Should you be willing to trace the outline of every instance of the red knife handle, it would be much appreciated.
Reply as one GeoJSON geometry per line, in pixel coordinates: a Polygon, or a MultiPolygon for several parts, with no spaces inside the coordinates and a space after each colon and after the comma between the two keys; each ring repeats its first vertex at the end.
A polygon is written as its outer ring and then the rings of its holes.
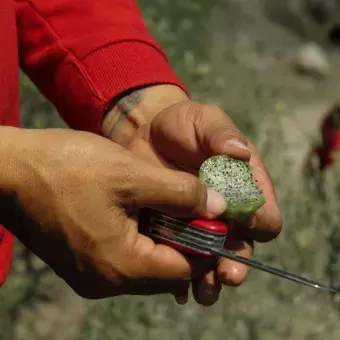
{"type": "Polygon", "coordinates": [[[152,212],[147,215],[147,219],[144,219],[144,225],[147,224],[147,233],[156,241],[160,243],[165,244],[179,251],[196,255],[211,256],[209,249],[219,247],[223,248],[228,232],[228,226],[221,221],[200,219],[188,220],[178,219],[163,215],[156,212],[152,212]]]}

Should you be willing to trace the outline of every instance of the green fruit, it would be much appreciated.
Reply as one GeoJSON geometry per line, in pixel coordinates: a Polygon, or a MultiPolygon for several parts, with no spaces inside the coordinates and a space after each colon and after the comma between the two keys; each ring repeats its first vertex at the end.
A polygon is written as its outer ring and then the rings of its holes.
{"type": "Polygon", "coordinates": [[[205,184],[221,194],[226,199],[227,207],[222,217],[226,219],[233,219],[238,220],[247,218],[260,208],[266,201],[262,190],[257,187],[257,184],[253,176],[253,170],[248,162],[232,158],[226,155],[222,155],[209,158],[201,165],[199,172],[199,177],[205,184]]]}

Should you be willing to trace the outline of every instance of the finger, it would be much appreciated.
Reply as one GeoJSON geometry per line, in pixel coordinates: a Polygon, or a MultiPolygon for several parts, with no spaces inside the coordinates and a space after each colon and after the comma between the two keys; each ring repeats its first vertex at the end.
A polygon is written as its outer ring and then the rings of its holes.
{"type": "Polygon", "coordinates": [[[153,143],[162,156],[177,165],[184,165],[190,168],[198,168],[204,161],[208,157],[220,154],[226,154],[239,159],[249,160],[250,154],[247,148],[247,140],[237,128],[229,117],[221,110],[217,107],[188,101],[173,106],[154,119],[150,129],[150,137],[153,143]]]}
{"type": "Polygon", "coordinates": [[[212,268],[211,260],[203,258],[186,256],[180,252],[164,244],[155,244],[153,240],[143,234],[138,234],[137,240],[132,243],[126,241],[120,249],[120,259],[118,264],[119,272],[123,273],[126,277],[133,278],[147,278],[154,277],[162,279],[184,279],[189,280],[193,278],[200,277],[212,268]]]}
{"type": "Polygon", "coordinates": [[[178,289],[173,295],[177,304],[181,305],[185,305],[188,301],[188,292],[190,284],[189,280],[188,282],[187,280],[187,285],[181,287],[181,289],[178,289]]]}
{"type": "Polygon", "coordinates": [[[100,277],[96,272],[96,275],[78,275],[68,276],[66,281],[73,290],[79,295],[87,299],[99,299],[116,296],[125,295],[143,295],[145,296],[163,294],[180,295],[187,291],[191,281],[177,280],[164,280],[152,278],[148,279],[124,279],[119,286],[112,285],[112,283],[103,277],[100,277]]]}
{"type": "Polygon", "coordinates": [[[135,202],[136,208],[151,208],[175,217],[196,217],[215,218],[222,214],[226,208],[226,204],[223,196],[208,187],[201,181],[193,175],[187,173],[154,166],[150,165],[139,159],[136,163],[138,173],[130,181],[126,181],[126,185],[123,184],[119,189],[120,196],[123,204],[131,208],[131,202],[135,202]]]}
{"type": "MultiPolygon", "coordinates": [[[[79,295],[85,298],[92,299],[96,299],[126,294],[133,295],[143,295],[166,294],[179,295],[188,290],[190,282],[190,278],[175,278],[164,275],[163,277],[152,276],[152,270],[150,271],[151,275],[139,275],[138,268],[135,272],[136,275],[124,276],[124,271],[117,270],[118,266],[109,266],[98,263],[98,266],[94,267],[92,263],[83,261],[80,269],[76,264],[69,267],[65,266],[61,267],[57,267],[56,274],[64,279],[69,286],[79,295]]],[[[145,264],[138,263],[133,256],[127,261],[131,264],[135,263],[135,266],[145,267],[145,264]]],[[[127,254],[123,254],[123,258],[117,260],[129,270],[130,267],[125,265],[124,260],[127,254]]],[[[205,266],[204,261],[202,267],[205,266]]]]}
{"type": "Polygon", "coordinates": [[[181,296],[187,292],[191,281],[177,280],[171,280],[149,279],[139,279],[135,280],[126,280],[124,284],[121,289],[120,294],[137,295],[149,295],[166,294],[170,294],[176,296],[181,296]]]}
{"type": "Polygon", "coordinates": [[[141,233],[133,219],[129,219],[120,238],[115,240],[113,248],[112,242],[108,242],[105,246],[102,246],[102,250],[106,257],[106,266],[101,267],[101,271],[109,278],[111,273],[113,283],[115,279],[113,268],[124,277],[135,279],[138,278],[149,278],[190,280],[193,278],[200,277],[213,268],[213,264],[210,257],[197,257],[189,254],[185,255],[171,247],[161,243],[155,244],[154,240],[147,236],[141,233]]]}
{"type": "Polygon", "coordinates": [[[253,216],[244,221],[242,225],[246,236],[259,242],[267,242],[276,237],[282,231],[282,218],[278,204],[275,190],[266,167],[261,157],[255,147],[251,144],[248,144],[252,154],[250,162],[251,165],[254,169],[254,176],[257,181],[259,187],[263,190],[266,200],[265,204],[257,210],[253,216]]]}
{"type": "Polygon", "coordinates": [[[206,274],[201,278],[193,281],[192,288],[193,286],[193,294],[196,301],[200,304],[204,306],[210,306],[217,302],[218,300],[221,289],[221,283],[219,279],[215,270],[211,270],[210,272],[206,274]]]}
{"type": "MultiPolygon", "coordinates": [[[[114,223],[118,225],[117,215],[125,216],[143,208],[150,208],[175,217],[187,217],[200,216],[208,218],[213,218],[220,215],[225,209],[225,202],[222,196],[206,186],[194,176],[186,173],[168,169],[156,167],[136,157],[125,181],[121,183],[115,194],[115,204],[121,207],[121,212],[114,211],[111,218],[114,223]]],[[[114,238],[101,243],[101,252],[107,256],[107,266],[103,271],[110,276],[110,265],[127,278],[148,278],[152,277],[174,279],[191,278],[203,274],[205,270],[200,259],[197,264],[186,256],[168,246],[154,243],[153,239],[139,233],[138,225],[132,217],[124,221],[124,225],[114,229],[114,238]]],[[[106,217],[106,223],[111,219],[106,217]]],[[[97,256],[102,258],[102,253],[97,256]]]]}
{"type": "Polygon", "coordinates": [[[250,153],[248,147],[248,141],[246,138],[236,126],[228,115],[216,106],[196,104],[194,102],[191,106],[192,118],[198,139],[203,150],[206,156],[211,156],[221,154],[226,154],[232,157],[245,160],[250,160],[250,153]]]}
{"type": "MultiPolygon", "coordinates": [[[[218,262],[217,271],[219,280],[225,285],[230,286],[238,286],[243,283],[249,271],[249,267],[243,264],[237,262],[230,259],[224,258],[220,258],[218,262]]],[[[230,250],[234,252],[238,255],[250,259],[252,256],[253,250],[253,246],[251,242],[247,242],[230,237],[227,241],[225,247],[230,250]]]]}

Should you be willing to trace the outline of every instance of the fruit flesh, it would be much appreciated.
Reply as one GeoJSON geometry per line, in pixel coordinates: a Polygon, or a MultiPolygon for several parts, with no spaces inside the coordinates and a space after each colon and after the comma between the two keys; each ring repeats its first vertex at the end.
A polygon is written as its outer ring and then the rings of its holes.
{"type": "Polygon", "coordinates": [[[259,209],[265,202],[265,198],[262,190],[257,187],[257,184],[253,176],[253,170],[248,162],[232,158],[226,155],[222,155],[218,156],[214,156],[208,159],[200,166],[199,177],[204,183],[218,192],[225,198],[227,204],[227,208],[221,217],[225,219],[233,219],[238,220],[247,218],[259,209]]]}

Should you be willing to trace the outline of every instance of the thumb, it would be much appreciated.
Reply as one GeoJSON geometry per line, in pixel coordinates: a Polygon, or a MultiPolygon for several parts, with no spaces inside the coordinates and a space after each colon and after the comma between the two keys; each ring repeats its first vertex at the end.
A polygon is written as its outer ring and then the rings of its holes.
{"type": "Polygon", "coordinates": [[[212,156],[219,154],[226,154],[232,157],[245,160],[250,160],[250,152],[248,148],[248,142],[246,138],[237,127],[229,116],[219,108],[217,106],[209,105],[205,105],[193,103],[191,111],[192,115],[192,119],[195,129],[197,138],[205,155],[212,156]]]}
{"type": "Polygon", "coordinates": [[[174,217],[194,217],[215,218],[221,215],[226,208],[226,203],[222,195],[207,186],[195,176],[181,171],[151,166],[148,165],[148,169],[144,168],[143,175],[144,177],[142,181],[143,186],[140,185],[133,190],[133,199],[139,208],[150,208],[164,213],[174,217]]]}
{"type": "MultiPolygon", "coordinates": [[[[226,204],[222,196],[216,192],[206,187],[204,183],[194,176],[187,173],[151,165],[140,159],[133,164],[138,166],[134,169],[139,173],[129,180],[128,191],[124,193],[127,205],[133,203],[135,208],[142,210],[146,208],[153,209],[174,217],[193,217],[216,218],[225,210],[226,204]]],[[[136,236],[135,219],[129,219],[126,224],[124,242],[114,248],[115,254],[114,258],[118,259],[119,272],[129,278],[152,278],[180,279],[200,276],[211,264],[210,258],[205,265],[201,258],[197,261],[187,257],[170,247],[160,244],[155,244],[151,238],[141,232],[143,221],[139,219],[138,226],[139,232],[136,236]]]]}
{"type": "Polygon", "coordinates": [[[157,152],[162,155],[165,159],[177,165],[183,165],[187,168],[197,168],[209,157],[221,154],[226,154],[232,157],[244,160],[250,160],[250,153],[247,147],[248,142],[246,138],[236,126],[228,115],[216,106],[202,104],[191,101],[185,101],[170,107],[157,116],[152,122],[150,129],[150,137],[154,145],[157,146],[157,152]]]}

